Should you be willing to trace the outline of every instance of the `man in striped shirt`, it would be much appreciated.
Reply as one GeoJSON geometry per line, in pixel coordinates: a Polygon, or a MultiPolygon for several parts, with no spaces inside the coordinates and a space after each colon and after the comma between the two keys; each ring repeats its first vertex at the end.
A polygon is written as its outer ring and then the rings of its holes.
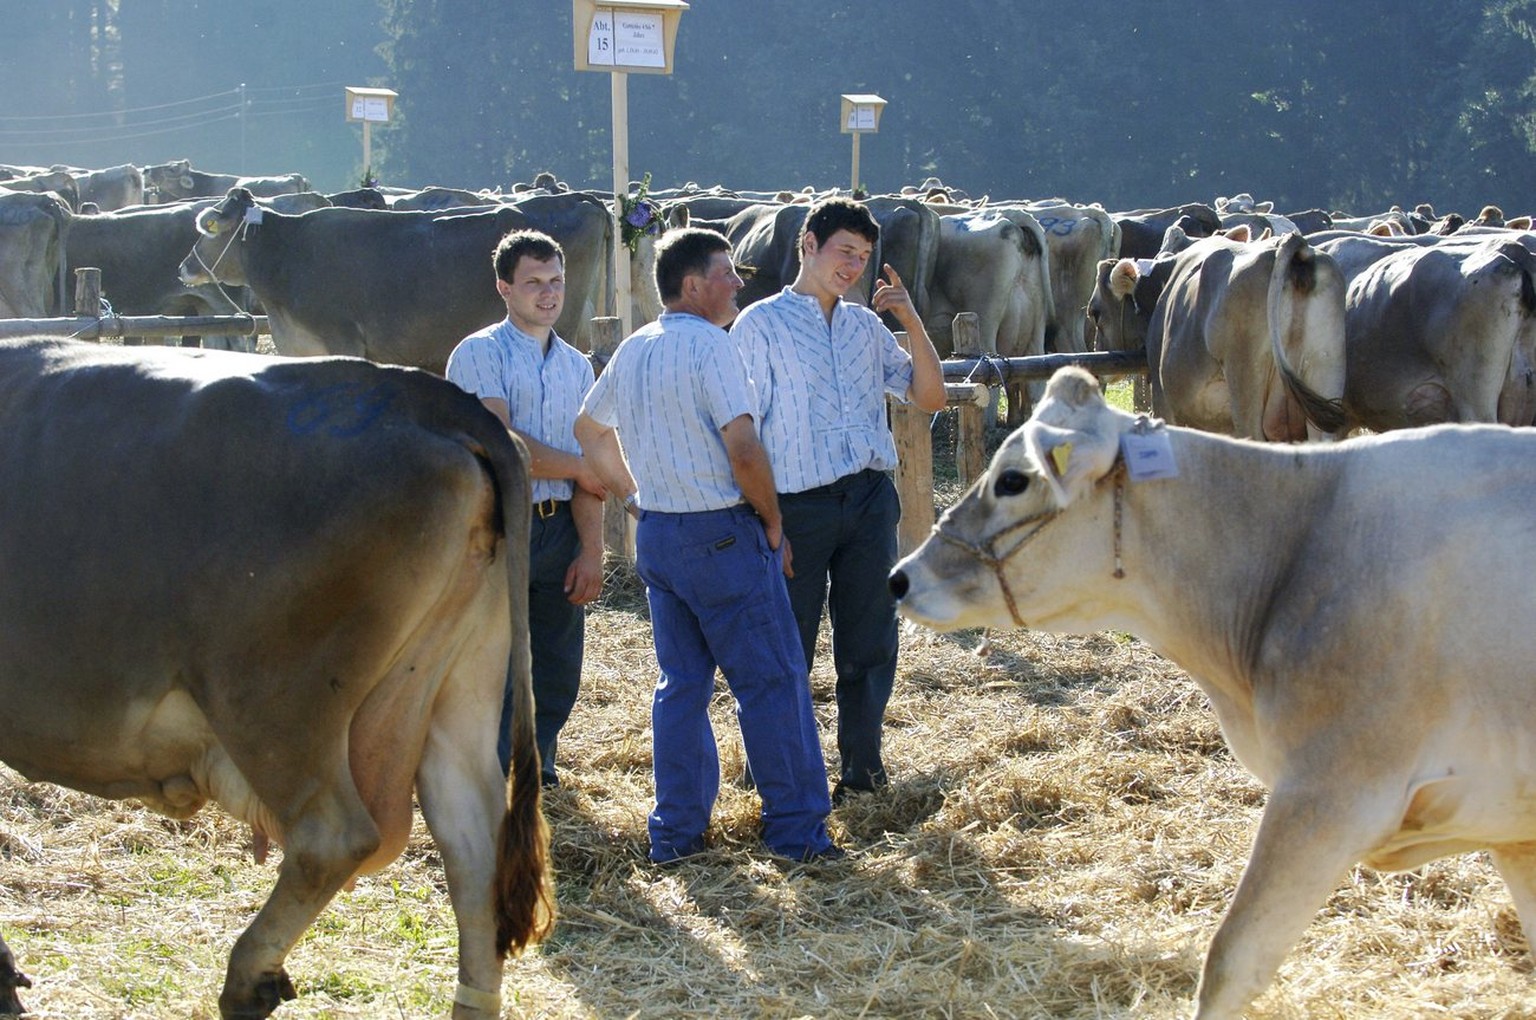
{"type": "Polygon", "coordinates": [[[896,560],[899,502],[891,475],[898,462],[886,415],[886,393],[932,413],[946,406],[942,370],[936,351],[898,274],[887,264],[868,308],[842,298],[862,277],[880,231],[868,208],[846,198],[831,198],[811,207],[798,240],[801,265],[793,285],[744,309],[732,328],[757,392],[762,438],[777,478],[785,532],[796,553],[789,589],[807,664],[812,663],[823,607],[829,608],[838,710],[837,741],[841,762],[833,803],[852,791],[870,791],[889,782],[880,748],[884,714],[893,688],[898,649],[898,625],[886,579],[896,560]],[[892,313],[908,335],[910,354],[880,320],[879,313],[892,313]]]}
{"type": "MultiPolygon", "coordinates": [[[[600,595],[602,584],[602,501],[607,492],[581,455],[571,430],[581,402],[595,378],[589,359],[553,332],[564,302],[564,252],[553,238],[535,230],[508,232],[493,252],[498,291],[507,307],[506,319],[464,338],[449,356],[446,377],[477,397],[529,447],[534,511],[531,522],[529,622],[537,738],[544,786],[558,785],[555,763],[557,738],[576,702],[583,658],[585,605],[600,595]]],[[[498,751],[504,771],[511,760],[507,723],[511,710],[511,686],[504,696],[498,751]]]]}
{"type": "Polygon", "coordinates": [[[830,803],[805,664],[785,585],[792,553],[783,533],[771,466],[756,433],[753,391],[738,350],[722,328],[734,318],[741,281],[732,264],[730,243],[715,231],[687,229],[667,233],[657,247],[655,278],[666,312],[624,340],[588,395],[574,428],[581,447],[603,480],[637,519],[637,568],[646,585],[660,676],[653,695],[653,768],[657,800],[648,820],[651,861],[668,863],[700,852],[720,783],[719,758],[708,714],[718,665],[735,697],[745,751],[762,799],[763,841],[776,854],[796,861],[835,860],[845,855],[825,831],[830,803]]]}

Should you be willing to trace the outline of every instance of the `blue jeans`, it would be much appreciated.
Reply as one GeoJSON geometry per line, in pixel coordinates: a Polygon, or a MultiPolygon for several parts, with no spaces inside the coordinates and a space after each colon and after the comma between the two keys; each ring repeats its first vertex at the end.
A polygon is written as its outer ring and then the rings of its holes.
{"type": "MultiPolygon", "coordinates": [[[[569,503],[556,503],[553,514],[543,518],[536,512],[531,520],[530,552],[529,623],[537,747],[541,758],[541,781],[546,785],[557,784],[555,762],[558,735],[576,704],[583,659],[585,608],[570,602],[564,589],[565,574],[581,548],[569,503]]],[[[504,693],[497,752],[504,772],[508,771],[511,751],[508,725],[513,707],[510,679],[504,693]]]]}
{"type": "Polygon", "coordinates": [[[795,574],[787,584],[808,668],[813,662],[818,630],[824,606],[829,610],[836,682],[837,744],[840,757],[839,785],[864,791],[888,782],[881,753],[884,713],[893,689],[899,643],[898,619],[887,578],[896,560],[900,503],[892,480],[882,472],[867,469],[805,492],[779,495],[784,531],[791,544],[795,574]]]}
{"type": "Polygon", "coordinates": [[[782,555],[769,548],[760,520],[748,506],[738,507],[697,513],[643,512],[637,528],[637,570],[646,584],[660,675],[652,705],[656,805],[648,820],[652,860],[665,861],[700,850],[720,785],[719,759],[708,711],[718,665],[735,699],[744,748],[762,800],[763,840],[772,851],[795,858],[820,852],[831,844],[824,825],[830,802],[804,660],[782,573],[782,555]]]}

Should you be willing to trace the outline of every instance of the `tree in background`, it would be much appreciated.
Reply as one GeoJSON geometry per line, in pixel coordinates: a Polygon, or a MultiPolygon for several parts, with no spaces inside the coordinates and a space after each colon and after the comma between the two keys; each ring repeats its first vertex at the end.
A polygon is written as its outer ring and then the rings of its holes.
{"type": "MultiPolygon", "coordinates": [[[[1249,192],[1291,211],[1312,206],[1367,212],[1424,201],[1468,214],[1493,201],[1511,213],[1536,209],[1536,178],[1527,171],[1536,142],[1536,0],[1448,0],[1428,6],[1381,0],[1328,4],[1125,5],[1115,0],[926,3],[902,0],[867,9],[808,0],[696,0],[682,18],[675,75],[630,74],[630,162],[635,179],[649,170],[658,189],[688,182],[767,190],[848,185],[851,142],[836,124],[841,93],[874,92],[889,100],[879,133],[861,142],[861,178],[873,191],[890,191],[930,176],[994,199],[1060,196],[1119,210],[1249,192]]],[[[395,122],[372,133],[375,170],[386,185],[506,186],[548,169],[577,188],[611,186],[609,74],[574,71],[570,6],[562,0],[256,0],[236,6],[208,0],[0,0],[9,48],[0,68],[0,162],[100,166],[186,157],[202,168],[250,173],[302,171],[323,191],[351,187],[362,176],[360,128],[342,121],[342,85],[388,86],[400,93],[395,122]]]]}

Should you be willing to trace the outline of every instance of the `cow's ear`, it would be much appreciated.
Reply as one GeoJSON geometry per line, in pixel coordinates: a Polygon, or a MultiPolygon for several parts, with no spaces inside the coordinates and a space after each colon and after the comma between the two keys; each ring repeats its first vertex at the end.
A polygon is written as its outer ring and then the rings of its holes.
{"type": "Polygon", "coordinates": [[[1135,259],[1124,258],[1117,261],[1111,270],[1109,279],[1110,291],[1113,296],[1120,300],[1124,300],[1132,294],[1140,275],[1135,259]]]}
{"type": "Polygon", "coordinates": [[[1030,422],[1027,446],[1032,460],[1049,486],[1058,506],[1065,508],[1087,493],[1097,481],[1114,466],[1115,442],[1107,442],[1097,433],[1055,427],[1038,422],[1030,422]]]}

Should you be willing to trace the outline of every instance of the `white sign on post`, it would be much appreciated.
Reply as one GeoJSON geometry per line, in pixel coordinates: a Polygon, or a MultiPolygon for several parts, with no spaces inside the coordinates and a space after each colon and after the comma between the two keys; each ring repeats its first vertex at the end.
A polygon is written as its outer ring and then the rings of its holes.
{"type": "Polygon", "coordinates": [[[351,116],[353,120],[377,122],[388,122],[388,108],[385,99],[380,97],[357,97],[353,100],[351,116]]]}
{"type": "Polygon", "coordinates": [[[609,10],[599,9],[593,17],[587,45],[588,53],[587,59],[589,64],[596,65],[613,66],[615,62],[613,12],[609,10]]]}
{"type": "Polygon", "coordinates": [[[633,67],[666,68],[663,24],[663,16],[658,14],[624,11],[616,11],[613,16],[614,64],[618,66],[633,67]]]}
{"type": "Polygon", "coordinates": [[[854,107],[848,112],[847,129],[854,131],[874,131],[876,127],[875,110],[872,106],[859,105],[854,107]]]}

